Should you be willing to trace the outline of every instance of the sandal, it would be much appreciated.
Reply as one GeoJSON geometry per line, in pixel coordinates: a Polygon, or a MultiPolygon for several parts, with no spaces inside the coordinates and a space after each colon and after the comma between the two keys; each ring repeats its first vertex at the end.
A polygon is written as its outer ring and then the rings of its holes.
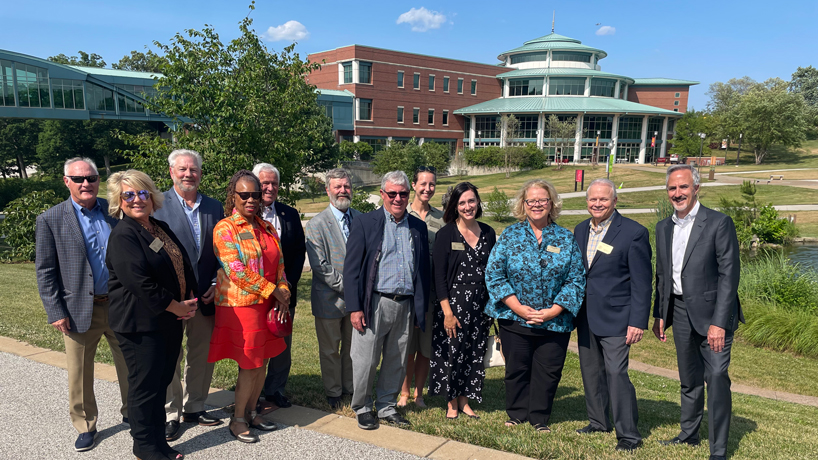
{"type": "Polygon", "coordinates": [[[536,431],[542,433],[551,433],[552,431],[549,426],[545,425],[538,425],[534,427],[536,431]]]}
{"type": "Polygon", "coordinates": [[[523,422],[520,421],[515,419],[509,419],[504,423],[506,427],[511,427],[519,425],[519,424],[523,422]]]}
{"type": "Polygon", "coordinates": [[[409,394],[400,394],[400,398],[397,403],[397,407],[404,407],[408,404],[409,394]]]}
{"type": "Polygon", "coordinates": [[[239,441],[245,443],[254,443],[259,441],[258,436],[249,431],[249,423],[243,418],[235,417],[231,417],[230,423],[228,425],[228,430],[231,435],[239,441]],[[231,427],[234,422],[244,424],[248,426],[248,433],[240,433],[238,434],[234,433],[231,427]]]}

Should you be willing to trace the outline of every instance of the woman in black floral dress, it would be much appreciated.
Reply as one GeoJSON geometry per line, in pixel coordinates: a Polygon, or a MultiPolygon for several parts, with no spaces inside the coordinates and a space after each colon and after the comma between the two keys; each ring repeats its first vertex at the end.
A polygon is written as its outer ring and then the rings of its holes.
{"type": "Polygon", "coordinates": [[[469,406],[469,400],[482,401],[482,388],[485,375],[483,361],[491,319],[482,313],[488,300],[484,277],[486,263],[497,236],[491,227],[476,220],[482,213],[477,187],[467,182],[462,182],[455,187],[445,209],[444,220],[447,225],[438,231],[433,251],[435,289],[440,307],[435,310],[429,394],[445,396],[448,403],[446,418],[455,419],[461,411],[471,418],[479,418],[469,406]]]}

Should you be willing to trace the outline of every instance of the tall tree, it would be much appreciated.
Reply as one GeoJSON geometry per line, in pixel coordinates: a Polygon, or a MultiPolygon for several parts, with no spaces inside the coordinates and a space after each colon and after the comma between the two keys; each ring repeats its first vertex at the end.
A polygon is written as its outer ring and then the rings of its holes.
{"type": "Polygon", "coordinates": [[[425,142],[420,146],[414,138],[407,142],[392,142],[390,146],[375,153],[372,161],[373,167],[373,173],[381,175],[391,171],[398,170],[404,171],[410,180],[419,167],[433,167],[440,174],[445,174],[450,164],[449,151],[445,145],[432,142],[425,142]]]}
{"type": "Polygon", "coordinates": [[[19,176],[23,178],[28,178],[26,167],[36,162],[36,149],[41,121],[33,119],[16,119],[0,118],[0,167],[3,171],[4,176],[15,169],[9,165],[14,165],[19,176]]]}
{"type": "Polygon", "coordinates": [[[505,145],[503,149],[503,155],[504,165],[506,172],[506,178],[510,177],[511,168],[519,167],[526,161],[527,157],[525,148],[516,144],[515,140],[521,138],[520,129],[520,121],[512,114],[507,114],[500,117],[496,124],[496,130],[501,133],[505,145]]]}
{"type": "MultiPolygon", "coordinates": [[[[166,44],[158,42],[153,43],[168,61],[155,85],[159,95],[148,104],[152,111],[175,117],[175,144],[154,137],[121,135],[131,147],[127,154],[137,167],[155,177],[166,177],[166,157],[171,148],[193,148],[204,155],[206,172],[201,185],[204,193],[224,199],[226,185],[237,169],[250,168],[258,161],[273,163],[281,172],[282,200],[288,200],[293,185],[310,173],[329,169],[338,163],[339,155],[332,133],[331,121],[317,102],[315,86],[308,84],[304,77],[318,68],[320,64],[303,61],[295,51],[295,43],[278,52],[269,51],[253,28],[249,16],[240,22],[238,37],[225,44],[213,27],[207,25],[201,30],[188,29],[183,33],[178,33],[166,44]]],[[[169,186],[169,181],[159,184],[169,186]]]]}
{"type": "Polygon", "coordinates": [[[804,98],[799,94],[795,94],[788,91],[788,82],[777,78],[767,80],[761,85],[757,85],[742,97],[737,109],[739,115],[742,121],[742,131],[744,135],[744,140],[753,147],[754,151],[756,164],[761,164],[772,146],[797,147],[804,140],[807,127],[808,111],[804,98]]]}
{"type": "Polygon", "coordinates": [[[713,134],[720,138],[730,137],[735,140],[741,132],[742,121],[738,113],[738,106],[743,96],[747,94],[750,90],[761,84],[746,75],[745,77],[729,79],[726,83],[718,82],[711,84],[706,94],[711,97],[706,106],[709,114],[703,115],[712,117],[708,125],[713,134]]]}
{"type": "Polygon", "coordinates": [[[133,50],[130,54],[125,56],[116,63],[112,64],[113,69],[157,73],[161,73],[163,65],[167,64],[167,60],[162,56],[156,54],[149,50],[145,53],[133,50]]]}
{"type": "Polygon", "coordinates": [[[792,75],[792,79],[789,84],[789,90],[794,93],[802,95],[806,103],[811,107],[818,108],[818,70],[811,65],[807,67],[799,67],[792,75]]]}
{"type": "Polygon", "coordinates": [[[97,67],[102,68],[106,66],[106,63],[100,55],[93,53],[90,54],[83,51],[78,51],[79,56],[67,56],[63,54],[48,57],[48,60],[54,62],[61,64],[82,66],[89,67],[97,67]]]}

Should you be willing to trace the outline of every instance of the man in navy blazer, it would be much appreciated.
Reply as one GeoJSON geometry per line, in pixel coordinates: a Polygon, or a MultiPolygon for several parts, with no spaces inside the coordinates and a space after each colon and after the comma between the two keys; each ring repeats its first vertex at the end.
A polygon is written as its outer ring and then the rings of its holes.
{"type": "Polygon", "coordinates": [[[589,425],[576,431],[581,434],[612,431],[609,414],[611,408],[618,441],[616,451],[632,451],[642,445],[642,438],[637,428],[638,416],[635,390],[628,376],[628,367],[630,346],[640,341],[648,324],[651,302],[652,276],[650,243],[648,230],[638,223],[622,216],[616,210],[617,196],[614,183],[607,179],[596,179],[589,185],[586,195],[588,210],[592,217],[576,226],[574,234],[580,248],[587,271],[586,297],[577,319],[579,354],[589,425]]]}
{"type": "Polygon", "coordinates": [[[353,396],[350,407],[356,412],[359,428],[369,430],[378,428],[378,419],[401,426],[406,426],[410,423],[396,411],[397,399],[405,375],[410,331],[416,325],[423,330],[431,325],[424,324],[430,286],[430,262],[427,228],[424,222],[406,212],[409,195],[409,179],[401,170],[386,173],[382,180],[380,193],[384,204],[382,208],[359,216],[353,220],[348,240],[343,272],[344,298],[347,311],[354,329],[350,353],[353,365],[353,396]],[[377,398],[373,405],[378,417],[373,414],[372,387],[381,353],[383,358],[376,389],[377,398]]]}
{"type": "Polygon", "coordinates": [[[197,151],[178,149],[168,156],[169,172],[174,184],[172,188],[164,193],[164,205],[153,214],[156,219],[165,222],[180,241],[189,257],[197,283],[197,292],[202,293],[198,302],[198,314],[184,322],[186,338],[186,358],[183,379],[180,364],[185,350],[181,350],[173,379],[167,390],[166,407],[166,439],[171,442],[180,436],[179,421],[207,426],[221,425],[221,419],[206,414],[204,405],[208,395],[215,364],[207,362],[210,341],[215,321],[215,281],[219,263],[213,251],[213,228],[225,216],[221,203],[198,192],[202,174],[202,157],[197,151]]]}

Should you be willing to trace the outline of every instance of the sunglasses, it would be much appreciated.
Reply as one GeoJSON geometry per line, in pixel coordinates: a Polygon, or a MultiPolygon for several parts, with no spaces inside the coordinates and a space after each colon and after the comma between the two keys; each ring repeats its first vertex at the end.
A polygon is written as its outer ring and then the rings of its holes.
{"type": "Polygon", "coordinates": [[[258,200],[260,199],[262,192],[258,191],[253,191],[255,192],[236,192],[236,193],[241,199],[241,200],[245,201],[252,197],[253,199],[258,200]]]}
{"type": "Polygon", "coordinates": [[[436,168],[432,166],[419,166],[416,171],[419,172],[427,172],[436,173],[436,168]]]}
{"type": "Polygon", "coordinates": [[[90,183],[94,183],[98,181],[99,179],[99,175],[90,175],[88,176],[67,176],[71,181],[77,184],[81,184],[86,180],[90,183]]]}
{"type": "Polygon", "coordinates": [[[150,192],[146,190],[141,190],[137,191],[130,191],[122,192],[120,195],[123,200],[130,203],[134,201],[135,197],[139,197],[143,201],[147,201],[150,196],[150,192]]]}
{"type": "Polygon", "coordinates": [[[407,191],[398,192],[392,191],[388,192],[381,190],[390,200],[395,200],[396,196],[400,196],[403,200],[408,198],[410,193],[407,191]]]}

